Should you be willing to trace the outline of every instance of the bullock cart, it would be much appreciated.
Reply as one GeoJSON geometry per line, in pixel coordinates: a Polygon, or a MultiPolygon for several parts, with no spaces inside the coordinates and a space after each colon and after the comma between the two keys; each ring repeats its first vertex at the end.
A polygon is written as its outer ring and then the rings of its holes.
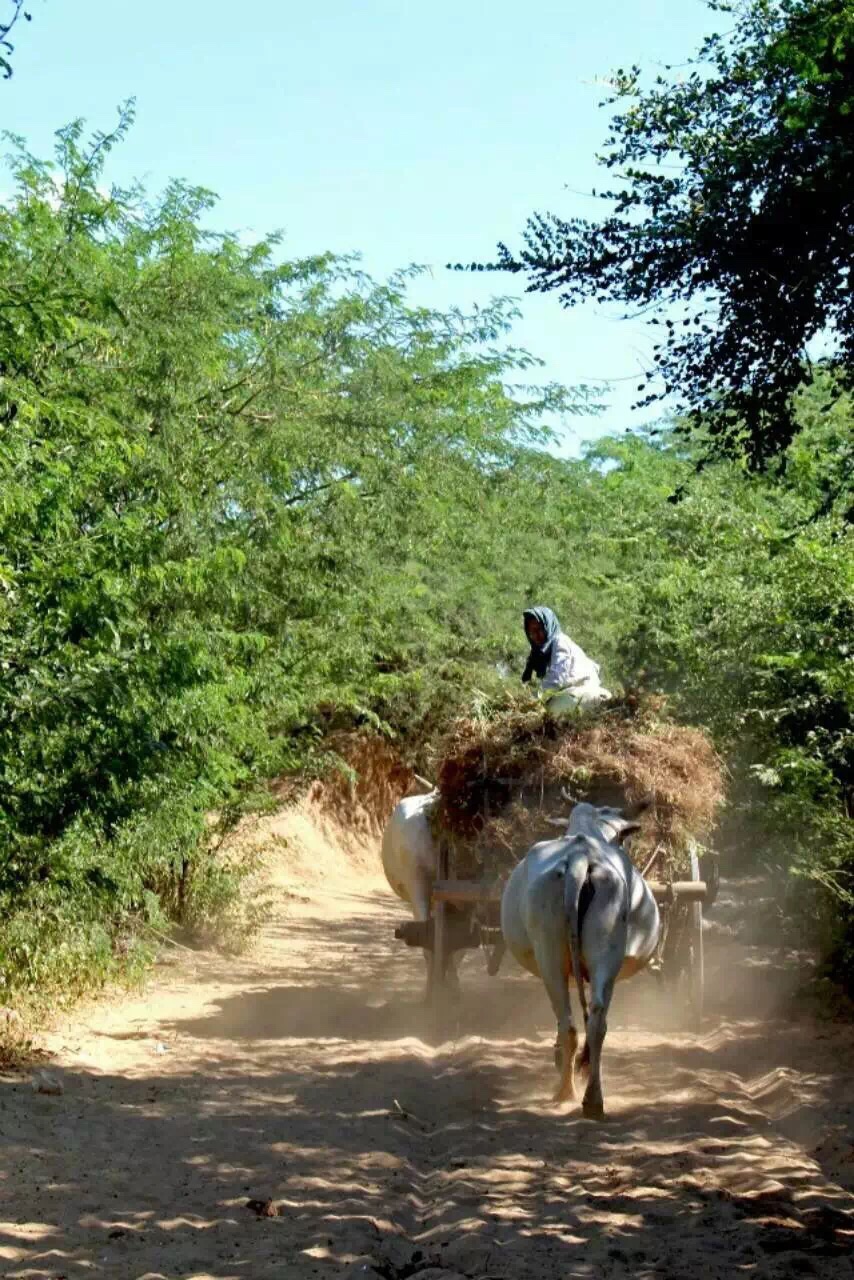
{"type": "MultiPolygon", "coordinates": [[[[448,978],[454,953],[483,948],[488,952],[487,968],[492,975],[498,971],[503,950],[500,926],[500,905],[505,879],[461,879],[452,877],[451,852],[446,843],[438,848],[435,882],[432,889],[430,918],[426,921],[409,921],[398,926],[394,936],[410,947],[424,948],[431,956],[431,1001],[439,1009],[445,1006],[450,997],[448,978]]],[[[700,855],[696,845],[689,850],[687,875],[680,879],[657,879],[649,877],[661,857],[659,853],[645,877],[659,907],[661,923],[658,945],[648,967],[657,980],[675,990],[691,1024],[699,1025],[703,1017],[704,993],[703,910],[715,900],[718,884],[717,857],[713,854],[700,855]]]]}
{"type": "Polygon", "coordinates": [[[572,719],[555,719],[546,708],[511,697],[484,716],[460,720],[449,728],[438,763],[436,797],[432,820],[436,863],[429,918],[400,925],[394,936],[430,953],[432,999],[441,1006],[455,978],[454,953],[482,947],[489,951],[488,971],[496,973],[501,959],[500,903],[504,881],[534,842],[554,836],[566,820],[554,813],[577,801],[645,811],[630,848],[632,860],[649,885],[660,909],[661,927],[657,950],[647,967],[663,983],[671,986],[695,1023],[703,1013],[703,913],[717,894],[717,860],[700,850],[699,835],[711,826],[722,797],[721,765],[703,732],[671,722],[661,699],[641,699],[635,695],[572,719]]]}

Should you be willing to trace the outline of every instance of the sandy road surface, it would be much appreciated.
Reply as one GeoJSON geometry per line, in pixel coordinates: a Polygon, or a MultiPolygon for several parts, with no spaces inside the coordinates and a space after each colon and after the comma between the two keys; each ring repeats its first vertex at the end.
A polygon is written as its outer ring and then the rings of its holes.
{"type": "Polygon", "coordinates": [[[464,999],[443,1043],[429,1043],[420,1006],[421,958],[391,939],[401,911],[365,859],[359,864],[293,817],[279,824],[289,843],[272,854],[277,909],[257,949],[238,960],[171,952],[141,997],[119,997],[87,1007],[49,1036],[63,1096],[37,1096],[21,1076],[0,1077],[0,1273],[2,1277],[232,1280],[358,1274],[402,1280],[410,1276],[527,1277],[769,1277],[854,1275],[854,1033],[850,1028],[785,1022],[773,1013],[786,958],[743,941],[751,884],[722,904],[709,970],[719,993],[703,1036],[679,1033],[646,977],[624,987],[605,1048],[606,1125],[584,1122],[575,1108],[551,1104],[553,1023],[538,984],[511,968],[490,981],[478,956],[463,968],[464,999]],[[279,1216],[258,1218],[245,1201],[273,1198],[279,1216]]]}

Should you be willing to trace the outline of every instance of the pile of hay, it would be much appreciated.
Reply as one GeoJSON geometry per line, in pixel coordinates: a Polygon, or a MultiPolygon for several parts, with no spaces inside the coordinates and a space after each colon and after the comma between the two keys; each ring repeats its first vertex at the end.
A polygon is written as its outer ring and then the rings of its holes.
{"type": "Polygon", "coordinates": [[[658,848],[657,875],[680,871],[690,840],[702,838],[712,825],[723,798],[722,766],[707,736],[701,730],[672,723],[667,717],[664,700],[631,695],[569,718],[553,719],[544,705],[511,695],[503,705],[479,716],[457,720],[445,737],[435,769],[439,798],[433,816],[435,834],[450,845],[452,874],[463,878],[500,875],[512,867],[535,841],[560,835],[546,818],[566,815],[570,807],[562,792],[567,791],[573,799],[624,807],[644,798],[652,800],[632,845],[632,857],[642,866],[658,848]]]}

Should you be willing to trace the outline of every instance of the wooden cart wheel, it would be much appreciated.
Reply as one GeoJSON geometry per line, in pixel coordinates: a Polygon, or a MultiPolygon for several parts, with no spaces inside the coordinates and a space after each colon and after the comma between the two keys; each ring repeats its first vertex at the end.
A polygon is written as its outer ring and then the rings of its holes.
{"type": "MultiPolygon", "coordinates": [[[[689,999],[693,1023],[698,1029],[702,1023],[704,1008],[704,962],[703,939],[703,904],[699,901],[689,903],[688,964],[689,999]]],[[[690,864],[691,880],[698,883],[701,879],[700,864],[696,848],[692,845],[690,853],[690,864]]]]}

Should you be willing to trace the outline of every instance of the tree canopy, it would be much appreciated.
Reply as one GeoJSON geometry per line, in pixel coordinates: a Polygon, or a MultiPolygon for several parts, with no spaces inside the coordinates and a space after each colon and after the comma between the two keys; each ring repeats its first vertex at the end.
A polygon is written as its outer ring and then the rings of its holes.
{"type": "MultiPolygon", "coordinates": [[[[521,385],[532,360],[506,343],[513,308],[500,301],[469,316],[408,305],[406,272],[376,284],[354,262],[325,255],[287,261],[274,237],[252,245],[207,229],[212,193],[176,181],[156,200],[137,189],[104,188],[105,164],[133,118],[126,108],[116,131],[87,140],[79,122],[59,131],[56,159],[44,163],[13,140],[14,195],[0,210],[0,905],[54,921],[51,945],[29,945],[27,966],[58,964],[56,929],[67,941],[107,913],[139,912],[166,901],[202,842],[206,812],[234,814],[264,778],[308,765],[329,718],[412,732],[435,703],[470,682],[473,658],[500,654],[508,600],[519,609],[545,515],[515,491],[527,513],[513,529],[514,467],[548,438],[543,415],[584,410],[587,397],[552,386],[527,393],[521,385]],[[507,559],[493,562],[503,539],[507,559]]],[[[211,880],[199,871],[194,880],[201,903],[211,880]]],[[[182,913],[196,909],[184,892],[182,913]]]]}
{"type": "MultiPolygon", "coordinates": [[[[744,4],[711,3],[709,7],[731,22],[730,30],[709,37],[685,68],[669,68],[644,88],[640,66],[616,72],[608,105],[618,105],[600,162],[611,175],[610,189],[595,192],[612,210],[600,219],[564,218],[554,212],[532,216],[519,250],[500,245],[496,263],[473,267],[527,275],[530,291],[557,291],[567,307],[585,298],[618,302],[657,328],[653,367],[638,389],[643,407],[668,396],[675,402],[681,431],[704,437],[708,453],[744,456],[753,470],[782,458],[798,427],[794,396],[810,372],[810,356],[827,366],[831,390],[850,388],[854,366],[854,314],[850,274],[854,237],[854,10],[849,0],[751,0],[744,4]]],[[[854,470],[854,448],[849,438],[839,482],[854,470]]]]}
{"type": "Polygon", "coordinates": [[[109,156],[132,122],[126,108],[115,131],[87,138],[79,122],[59,131],[55,159],[45,163],[12,139],[13,192],[0,207],[0,1001],[24,990],[46,993],[110,973],[145,926],[175,920],[196,929],[239,917],[236,869],[217,858],[217,841],[242,811],[264,800],[266,780],[327,767],[329,729],[360,726],[391,737],[416,765],[451,714],[484,707],[506,678],[517,683],[525,655],[520,610],[535,600],[552,603],[566,629],[602,665],[608,687],[635,682],[666,690],[677,713],[711,729],[764,828],[782,831],[773,854],[810,887],[798,900],[820,924],[825,948],[854,973],[854,715],[851,529],[827,497],[851,437],[852,406],[828,372],[795,394],[796,431],[776,480],[722,457],[709,463],[679,505],[664,500],[690,476],[707,445],[675,430],[601,441],[582,458],[555,457],[544,420],[592,408],[584,389],[524,388],[533,358],[509,345],[513,306],[500,300],[469,315],[412,306],[405,271],[382,283],[330,254],[289,260],[275,236],[252,244],[212,228],[213,195],[177,181],[158,197],[107,185],[109,156]]]}

